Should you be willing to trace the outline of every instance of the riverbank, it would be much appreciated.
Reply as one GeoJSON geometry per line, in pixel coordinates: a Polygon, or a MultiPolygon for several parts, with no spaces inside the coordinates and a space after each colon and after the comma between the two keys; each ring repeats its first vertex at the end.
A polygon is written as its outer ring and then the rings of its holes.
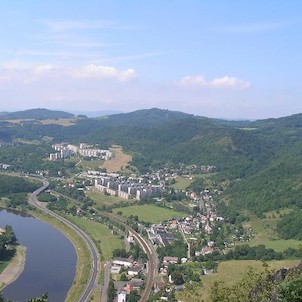
{"type": "Polygon", "coordinates": [[[16,280],[22,272],[24,268],[26,256],[26,248],[23,246],[17,246],[16,250],[16,254],[5,269],[3,271],[0,275],[0,289],[2,289],[9,284],[16,280]]]}

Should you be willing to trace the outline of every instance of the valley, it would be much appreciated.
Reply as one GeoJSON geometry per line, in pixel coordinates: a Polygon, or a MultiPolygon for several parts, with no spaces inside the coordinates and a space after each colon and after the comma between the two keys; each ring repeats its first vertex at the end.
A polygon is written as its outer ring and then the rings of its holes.
{"type": "Polygon", "coordinates": [[[212,301],[215,281],[224,282],[225,286],[231,286],[240,280],[239,275],[248,271],[249,266],[260,272],[263,263],[273,270],[298,264],[302,256],[301,250],[302,238],[300,225],[302,209],[301,171],[302,117],[298,115],[277,119],[235,122],[212,119],[159,109],[150,109],[124,114],[118,114],[99,119],[82,117],[73,119],[71,123],[63,123],[69,114],[56,112],[56,118],[53,122],[46,112],[38,119],[39,110],[11,116],[18,119],[18,123],[10,123],[7,117],[1,121],[0,141],[1,185],[1,206],[35,214],[26,201],[26,192],[33,191],[34,185],[28,178],[33,177],[48,179],[50,188],[40,195],[40,203],[50,210],[72,222],[86,232],[96,245],[101,261],[99,269],[100,277],[89,301],[99,301],[106,291],[108,300],[123,295],[152,302],[161,299],[191,301],[192,296],[198,294],[201,301],[212,301]],[[89,146],[76,155],[67,153],[63,156],[57,156],[51,145],[89,146]],[[157,257],[156,261],[147,257],[145,247],[132,237],[135,231],[157,257]],[[143,287],[146,283],[153,285],[146,297],[143,287]],[[150,277],[149,262],[155,265],[155,275],[150,277]],[[88,150],[94,150],[98,155],[104,152],[104,158],[97,158],[88,150]],[[103,267],[111,263],[109,275],[103,267]],[[118,259],[123,259],[124,264],[112,264],[118,259]],[[14,187],[15,179],[20,184],[14,187]],[[113,155],[106,157],[107,152],[113,155]]]}

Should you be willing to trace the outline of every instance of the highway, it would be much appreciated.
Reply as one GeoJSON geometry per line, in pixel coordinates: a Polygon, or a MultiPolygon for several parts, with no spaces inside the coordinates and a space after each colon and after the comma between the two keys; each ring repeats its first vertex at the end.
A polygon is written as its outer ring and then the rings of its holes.
{"type": "Polygon", "coordinates": [[[91,294],[96,284],[97,284],[99,271],[100,263],[98,251],[95,245],[86,233],[74,224],[57,214],[40,205],[37,199],[37,196],[46,189],[47,189],[49,185],[48,181],[43,180],[43,186],[38,189],[31,194],[28,200],[30,204],[50,215],[60,221],[61,221],[76,232],[78,234],[79,234],[86,243],[88,248],[90,251],[92,260],[92,264],[90,278],[89,282],[88,282],[85,290],[81,297],[79,298],[78,302],[84,302],[88,301],[89,297],[91,294]]]}
{"type": "Polygon", "coordinates": [[[149,245],[144,238],[125,223],[117,217],[115,215],[107,213],[98,213],[103,216],[107,217],[112,220],[123,226],[129,231],[131,232],[136,240],[142,248],[147,255],[148,259],[147,267],[148,267],[146,282],[144,292],[143,292],[141,297],[140,302],[145,302],[147,301],[152,289],[154,280],[157,273],[157,257],[156,253],[149,245]]]}

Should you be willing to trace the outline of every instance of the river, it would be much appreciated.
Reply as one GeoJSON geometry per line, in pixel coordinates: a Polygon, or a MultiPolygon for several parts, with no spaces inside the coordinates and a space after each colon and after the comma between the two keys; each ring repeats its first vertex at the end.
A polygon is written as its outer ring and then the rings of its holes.
{"type": "Polygon", "coordinates": [[[48,293],[50,302],[62,302],[64,301],[71,286],[75,275],[77,258],[75,248],[65,236],[53,227],[33,217],[23,216],[17,213],[8,212],[5,210],[0,210],[0,228],[4,228],[7,225],[11,225],[20,244],[26,247],[26,257],[25,266],[23,271],[16,281],[7,286],[3,291],[3,296],[19,302],[23,302],[30,298],[42,295],[47,292],[48,293]]]}

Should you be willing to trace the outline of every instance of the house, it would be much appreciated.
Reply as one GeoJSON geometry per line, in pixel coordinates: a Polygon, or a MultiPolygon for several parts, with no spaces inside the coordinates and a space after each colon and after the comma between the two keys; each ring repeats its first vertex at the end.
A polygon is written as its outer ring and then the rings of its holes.
{"type": "Polygon", "coordinates": [[[113,274],[119,274],[121,270],[121,266],[115,266],[117,265],[113,266],[112,266],[110,271],[112,275],[113,274]]]}
{"type": "Polygon", "coordinates": [[[163,264],[166,268],[169,264],[177,264],[178,262],[178,257],[171,257],[167,256],[163,258],[163,264]]]}
{"type": "Polygon", "coordinates": [[[131,293],[131,291],[136,290],[140,290],[140,288],[144,285],[144,281],[142,279],[134,278],[130,280],[127,284],[125,289],[128,295],[129,294],[131,293]]]}
{"type": "Polygon", "coordinates": [[[129,258],[117,258],[115,259],[114,259],[112,263],[114,264],[112,265],[121,266],[129,267],[133,265],[133,259],[129,258]]]}
{"type": "Polygon", "coordinates": [[[130,276],[135,276],[139,274],[141,272],[142,268],[138,266],[136,267],[130,267],[128,270],[127,274],[130,276]]]}
{"type": "Polygon", "coordinates": [[[121,291],[118,295],[118,302],[126,302],[127,294],[125,291],[121,291]]]}

